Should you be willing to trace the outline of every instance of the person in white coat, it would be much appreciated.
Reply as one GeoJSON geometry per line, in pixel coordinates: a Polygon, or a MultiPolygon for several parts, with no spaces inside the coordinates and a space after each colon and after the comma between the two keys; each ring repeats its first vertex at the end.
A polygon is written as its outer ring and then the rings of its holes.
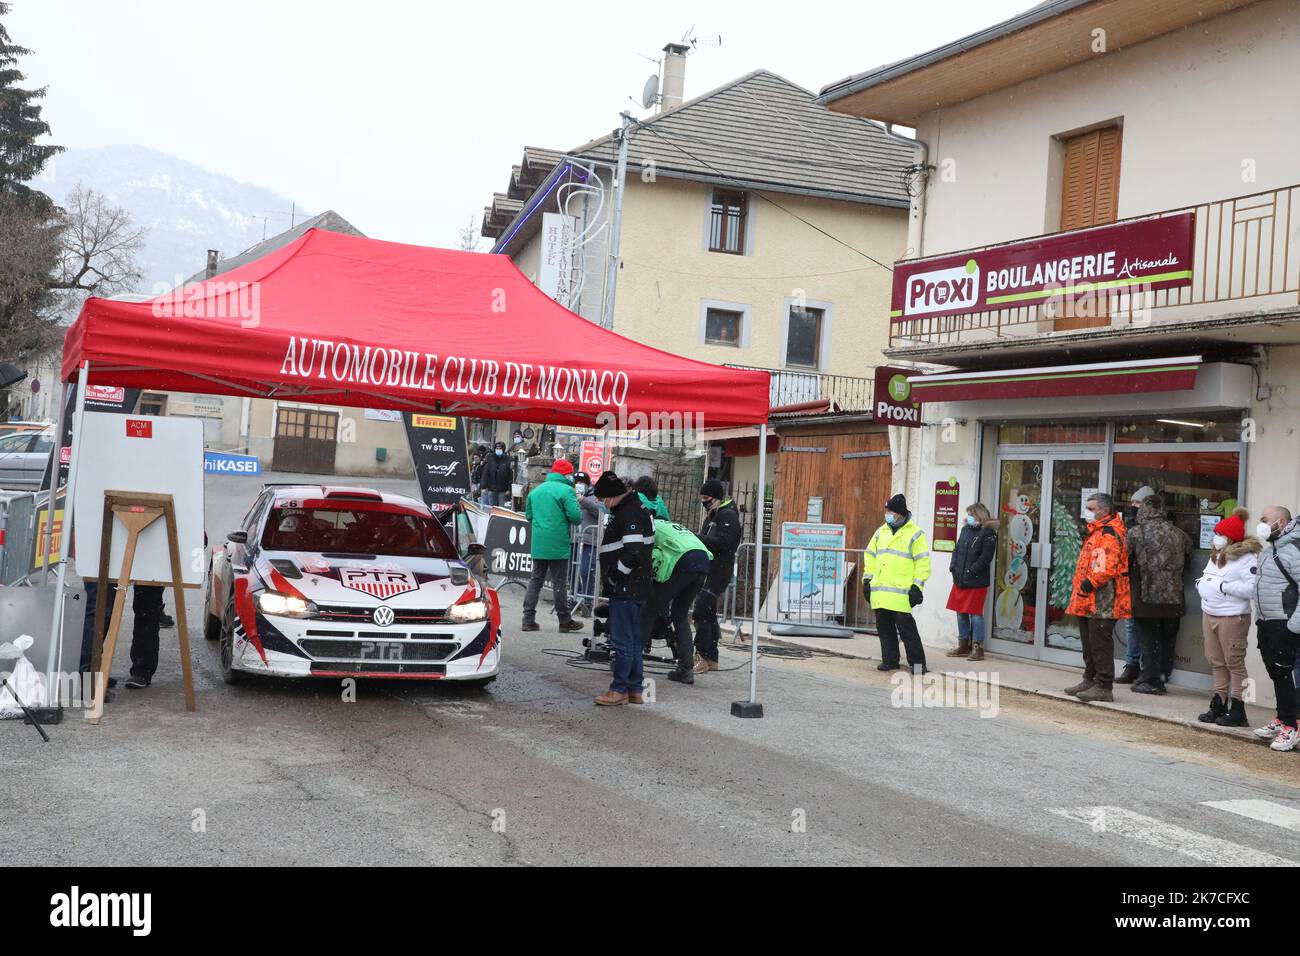
{"type": "Polygon", "coordinates": [[[1209,562],[1196,584],[1202,607],[1205,656],[1212,666],[1214,693],[1209,709],[1197,718],[1202,722],[1212,722],[1221,726],[1240,727],[1248,725],[1242,697],[1243,686],[1247,676],[1245,661],[1251,620],[1250,603],[1254,596],[1262,544],[1256,537],[1246,537],[1247,510],[1238,507],[1231,515],[1216,523],[1209,562]]]}

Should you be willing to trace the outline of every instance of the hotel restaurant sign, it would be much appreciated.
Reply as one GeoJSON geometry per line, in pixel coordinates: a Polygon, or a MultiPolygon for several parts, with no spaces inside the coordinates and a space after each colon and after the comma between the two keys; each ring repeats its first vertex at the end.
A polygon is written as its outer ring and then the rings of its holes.
{"type": "Polygon", "coordinates": [[[984,312],[1077,297],[1106,290],[1146,291],[1186,285],[1191,283],[1195,215],[1191,212],[1035,238],[953,255],[899,263],[894,266],[891,320],[895,322],[938,316],[984,312]]]}

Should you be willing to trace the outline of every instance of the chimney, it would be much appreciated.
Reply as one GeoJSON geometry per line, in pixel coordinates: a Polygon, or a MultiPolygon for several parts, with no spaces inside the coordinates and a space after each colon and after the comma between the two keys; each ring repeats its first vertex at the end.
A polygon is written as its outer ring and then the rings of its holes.
{"type": "Polygon", "coordinates": [[[219,260],[219,250],[209,249],[207,252],[207,261],[205,269],[205,279],[211,279],[217,272],[219,260]]]}
{"type": "Polygon", "coordinates": [[[686,56],[690,49],[687,45],[669,42],[663,49],[664,56],[662,70],[661,93],[659,107],[660,112],[676,107],[682,103],[684,96],[684,87],[686,56]]]}

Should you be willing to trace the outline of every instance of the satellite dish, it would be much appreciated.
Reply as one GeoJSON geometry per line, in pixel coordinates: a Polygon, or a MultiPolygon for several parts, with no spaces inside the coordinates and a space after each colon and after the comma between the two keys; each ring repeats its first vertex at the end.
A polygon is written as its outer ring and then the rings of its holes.
{"type": "Polygon", "coordinates": [[[657,74],[648,77],[643,87],[641,102],[643,107],[648,109],[655,105],[658,100],[659,78],[657,74]]]}

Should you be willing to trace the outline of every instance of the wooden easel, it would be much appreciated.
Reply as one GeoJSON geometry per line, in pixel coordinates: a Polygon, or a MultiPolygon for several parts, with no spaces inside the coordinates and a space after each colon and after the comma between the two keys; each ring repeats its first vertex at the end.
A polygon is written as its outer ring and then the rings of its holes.
{"type": "Polygon", "coordinates": [[[100,559],[91,671],[95,676],[90,723],[98,725],[103,713],[103,696],[107,691],[108,679],[124,613],[127,587],[132,584],[169,584],[173,590],[187,711],[196,711],[183,591],[184,587],[173,498],[169,494],[105,491],[104,496],[103,524],[100,548],[100,559]],[[140,534],[160,517],[166,522],[171,568],[171,582],[138,581],[132,579],[131,573],[140,534]],[[128,534],[108,631],[104,632],[105,604],[103,598],[109,585],[109,567],[115,518],[125,527],[128,534]]]}

